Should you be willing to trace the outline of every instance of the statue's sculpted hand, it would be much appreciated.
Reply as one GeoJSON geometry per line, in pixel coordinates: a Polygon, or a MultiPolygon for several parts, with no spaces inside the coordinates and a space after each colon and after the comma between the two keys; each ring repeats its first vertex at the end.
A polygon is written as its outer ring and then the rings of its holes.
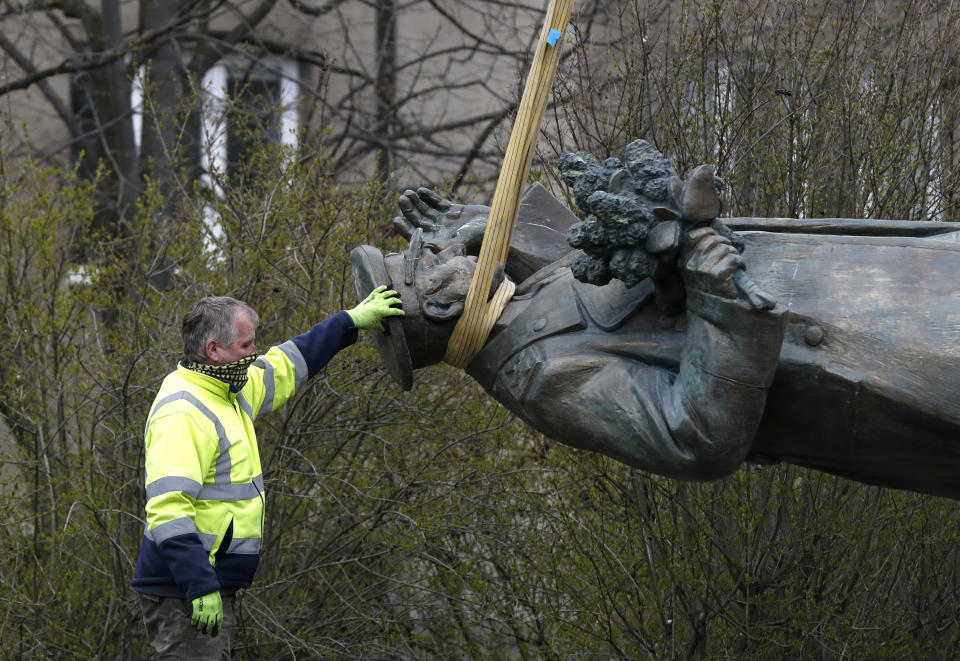
{"type": "Polygon", "coordinates": [[[465,205],[451,202],[428,188],[420,187],[415,191],[407,189],[397,200],[401,215],[394,218],[393,223],[396,231],[409,240],[416,227],[422,229],[424,244],[438,252],[456,243],[464,244],[467,254],[478,254],[486,227],[489,207],[482,205],[465,205]]]}
{"type": "Polygon", "coordinates": [[[690,231],[685,238],[685,255],[682,261],[682,276],[687,287],[709,294],[726,298],[737,298],[737,292],[733,277],[736,272],[744,267],[744,262],[740,254],[728,239],[709,227],[703,227],[690,231]]]}

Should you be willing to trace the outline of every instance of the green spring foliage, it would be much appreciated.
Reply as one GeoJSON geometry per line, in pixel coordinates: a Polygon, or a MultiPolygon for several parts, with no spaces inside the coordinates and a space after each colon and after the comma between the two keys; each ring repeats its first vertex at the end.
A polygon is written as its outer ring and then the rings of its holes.
{"type": "MultiPolygon", "coordinates": [[[[259,433],[268,494],[266,541],[257,583],[240,601],[235,658],[547,659],[572,658],[902,659],[958,657],[960,582],[955,536],[960,516],[954,501],[879,489],[788,466],[745,467],[727,480],[696,485],[645,475],[602,457],[554,445],[508,415],[463,374],[444,366],[418,372],[413,392],[403,394],[385,375],[370,344],[362,342],[343,353],[282,411],[260,422],[259,433]]],[[[249,301],[261,313],[260,345],[277,344],[354,301],[347,254],[361,242],[397,249],[386,222],[394,215],[392,194],[373,182],[337,182],[330,153],[260,147],[232,181],[214,172],[225,193],[217,198],[183,175],[145,183],[136,211],[109,232],[93,220],[104,203],[99,182],[80,182],[69,168],[0,158],[0,479],[0,656],[21,659],[129,659],[149,656],[131,578],[143,530],[143,423],[157,386],[178,359],[180,315],[202,294],[230,294],[249,301]],[[83,274],[74,260],[87,255],[83,274]]],[[[615,3],[624,38],[604,47],[580,49],[560,80],[550,148],[617,154],[632,138],[647,138],[682,170],[711,161],[731,185],[730,213],[746,215],[949,217],[956,189],[943,130],[957,101],[948,46],[958,17],[942,12],[935,21],[895,20],[912,5],[879,15],[860,3],[810,3],[680,2],[667,23],[657,3],[615,3]]],[[[544,177],[556,176],[549,157],[537,167],[544,177]]]]}

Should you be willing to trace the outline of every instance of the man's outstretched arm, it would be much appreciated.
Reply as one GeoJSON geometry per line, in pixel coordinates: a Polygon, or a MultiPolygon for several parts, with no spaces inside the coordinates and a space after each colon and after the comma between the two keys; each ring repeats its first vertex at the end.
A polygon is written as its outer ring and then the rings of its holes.
{"type": "Polygon", "coordinates": [[[250,378],[243,392],[245,400],[249,402],[251,419],[255,420],[258,416],[278,409],[306,382],[326,366],[338,352],[356,342],[359,330],[382,329],[382,319],[391,316],[401,316],[405,313],[398,307],[401,302],[394,291],[381,287],[371,293],[355,307],[342,311],[316,324],[312,328],[269,350],[255,361],[248,373],[250,378]]]}

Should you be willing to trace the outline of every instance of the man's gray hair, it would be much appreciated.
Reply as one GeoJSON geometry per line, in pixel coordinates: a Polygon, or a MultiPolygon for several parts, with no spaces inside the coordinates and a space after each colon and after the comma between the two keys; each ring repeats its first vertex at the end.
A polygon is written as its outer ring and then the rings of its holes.
{"type": "Polygon", "coordinates": [[[201,298],[182,319],[182,335],[184,347],[184,356],[187,361],[201,363],[205,362],[206,358],[205,348],[208,341],[213,340],[225,347],[233,344],[237,339],[236,318],[239,313],[246,314],[256,327],[260,321],[257,313],[245,302],[226,296],[216,296],[201,298]]]}

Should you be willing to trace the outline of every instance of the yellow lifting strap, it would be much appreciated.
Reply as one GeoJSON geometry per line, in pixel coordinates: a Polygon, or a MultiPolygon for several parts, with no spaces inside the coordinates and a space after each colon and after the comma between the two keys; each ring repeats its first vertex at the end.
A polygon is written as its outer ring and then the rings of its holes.
{"type": "Polygon", "coordinates": [[[490,302],[486,301],[497,262],[505,264],[516,219],[520,197],[528,176],[541,120],[544,112],[559,58],[559,42],[571,16],[573,0],[551,0],[529,73],[496,187],[477,265],[465,303],[465,308],[449,341],[444,361],[458,368],[466,368],[485,343],[491,329],[514,292],[515,285],[506,277],[490,302]]]}

